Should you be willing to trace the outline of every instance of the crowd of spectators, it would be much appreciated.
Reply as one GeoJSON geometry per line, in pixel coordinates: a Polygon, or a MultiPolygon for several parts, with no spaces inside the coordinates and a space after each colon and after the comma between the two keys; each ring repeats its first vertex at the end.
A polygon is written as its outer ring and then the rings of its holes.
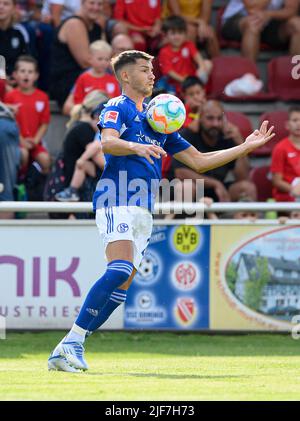
{"type": "MultiPolygon", "coordinates": [[[[0,0],[0,59],[0,86],[0,200],[18,200],[19,186],[24,184],[28,200],[48,200],[67,201],[90,200],[92,189],[103,168],[104,163],[100,143],[95,140],[97,117],[107,99],[120,95],[120,87],[110,67],[110,59],[121,52],[130,49],[139,49],[154,55],[154,68],[156,79],[154,94],[168,92],[179,96],[185,103],[187,117],[181,132],[192,145],[202,152],[211,152],[240,144],[246,136],[242,128],[226,116],[226,105],[216,100],[211,89],[211,78],[216,61],[226,46],[240,49],[240,56],[256,63],[261,49],[280,50],[284,56],[300,54],[300,0],[230,0],[219,5],[216,18],[212,19],[214,0],[0,0]],[[70,118],[59,156],[50,156],[44,138],[51,120],[50,101],[55,101],[62,113],[70,118]],[[41,183],[41,190],[35,188],[35,183],[41,183]],[[32,187],[36,195],[29,195],[32,187]]],[[[257,186],[251,178],[252,170],[249,158],[244,157],[200,176],[168,156],[162,160],[163,177],[177,179],[179,183],[185,180],[204,180],[205,203],[235,201],[256,201],[258,197],[257,186]]],[[[287,137],[273,147],[270,171],[273,187],[269,197],[279,201],[300,201],[300,108],[292,104],[286,124],[287,137]]],[[[250,212],[234,218],[257,218],[250,212]]],[[[0,213],[0,218],[14,217],[14,214],[0,213]]],[[[218,216],[210,214],[210,218],[218,216]]]]}

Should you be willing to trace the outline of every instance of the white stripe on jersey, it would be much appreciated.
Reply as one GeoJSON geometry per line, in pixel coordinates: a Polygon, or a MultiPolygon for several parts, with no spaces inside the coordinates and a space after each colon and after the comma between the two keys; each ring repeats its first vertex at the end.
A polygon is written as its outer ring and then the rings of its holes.
{"type": "Polygon", "coordinates": [[[106,107],[111,106],[117,106],[121,103],[125,101],[126,97],[122,95],[121,96],[110,99],[106,104],[106,107]]]}

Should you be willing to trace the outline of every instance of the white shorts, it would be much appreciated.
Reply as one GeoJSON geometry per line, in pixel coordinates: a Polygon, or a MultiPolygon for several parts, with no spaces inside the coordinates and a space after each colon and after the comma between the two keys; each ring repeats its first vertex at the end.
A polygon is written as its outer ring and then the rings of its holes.
{"type": "Polygon", "coordinates": [[[123,206],[117,207],[113,207],[97,209],[96,214],[96,222],[100,235],[103,240],[105,250],[109,243],[120,240],[129,240],[133,242],[134,250],[133,264],[136,269],[138,269],[151,236],[153,223],[153,219],[151,214],[147,209],[136,206],[123,206]]]}

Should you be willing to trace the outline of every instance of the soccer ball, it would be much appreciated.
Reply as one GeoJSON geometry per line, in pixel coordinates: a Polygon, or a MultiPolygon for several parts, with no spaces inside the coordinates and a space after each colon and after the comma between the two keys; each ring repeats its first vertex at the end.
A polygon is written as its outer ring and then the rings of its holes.
{"type": "Polygon", "coordinates": [[[180,129],[185,121],[186,115],[185,107],[181,100],[175,96],[170,94],[160,94],[152,99],[149,103],[146,110],[146,114],[147,120],[149,124],[153,130],[160,133],[169,134],[174,132],[180,129]]]}

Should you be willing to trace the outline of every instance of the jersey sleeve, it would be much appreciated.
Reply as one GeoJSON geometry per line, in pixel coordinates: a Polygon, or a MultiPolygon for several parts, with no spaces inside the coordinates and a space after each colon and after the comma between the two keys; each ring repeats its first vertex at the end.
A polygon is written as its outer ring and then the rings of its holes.
{"type": "Polygon", "coordinates": [[[270,169],[272,173],[278,173],[283,175],[284,174],[285,164],[285,157],[284,148],[283,150],[280,144],[279,144],[274,147],[272,154],[271,168],[270,169]]]}
{"type": "Polygon", "coordinates": [[[185,150],[191,146],[191,144],[187,141],[177,132],[167,135],[167,139],[165,143],[163,148],[168,154],[173,155],[177,153],[185,150]]]}
{"type": "Polygon", "coordinates": [[[103,129],[108,128],[114,129],[120,132],[122,125],[124,122],[124,114],[122,109],[120,106],[112,105],[107,105],[102,111],[100,115],[98,125],[97,125],[100,131],[103,129]]]}
{"type": "Polygon", "coordinates": [[[83,80],[82,75],[80,75],[75,82],[74,89],[74,104],[80,104],[83,102],[84,96],[84,91],[83,80]]]}
{"type": "Polygon", "coordinates": [[[196,46],[193,42],[189,42],[188,45],[188,47],[190,51],[192,57],[194,58],[199,52],[199,51],[196,46]]]}
{"type": "Polygon", "coordinates": [[[125,18],[125,5],[124,0],[117,0],[115,5],[114,8],[114,13],[113,15],[115,19],[120,20],[124,20],[125,18]]]}
{"type": "Polygon", "coordinates": [[[45,100],[44,98],[45,106],[42,113],[41,114],[41,121],[40,119],[41,124],[49,124],[51,118],[50,111],[50,105],[48,96],[45,95],[45,100]]]}

